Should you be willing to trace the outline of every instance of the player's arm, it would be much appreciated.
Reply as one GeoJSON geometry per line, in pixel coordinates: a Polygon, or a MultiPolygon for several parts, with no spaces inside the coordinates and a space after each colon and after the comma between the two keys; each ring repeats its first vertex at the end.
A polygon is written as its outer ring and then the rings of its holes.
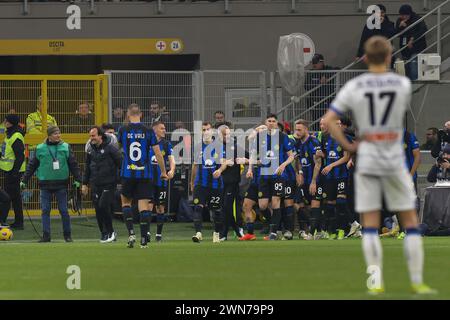
{"type": "Polygon", "coordinates": [[[169,172],[167,173],[170,180],[171,179],[174,177],[176,167],[175,158],[173,155],[169,155],[168,157],[169,163],[169,172]]]}
{"type": "Polygon", "coordinates": [[[322,158],[317,152],[316,153],[313,158],[314,164],[313,174],[312,176],[311,183],[309,186],[309,192],[312,196],[316,195],[317,189],[317,176],[318,178],[320,171],[321,166],[322,168],[322,158]]]}
{"type": "Polygon", "coordinates": [[[157,143],[156,145],[152,146],[152,148],[154,152],[156,158],[160,169],[161,171],[161,178],[163,178],[165,176],[167,179],[167,174],[165,166],[164,159],[159,146],[157,143]]]}
{"type": "Polygon", "coordinates": [[[420,165],[421,160],[420,149],[418,148],[412,150],[414,161],[410,172],[411,176],[414,176],[417,170],[419,165],[420,165]]]}
{"type": "Polygon", "coordinates": [[[342,157],[338,160],[328,165],[322,170],[322,174],[325,175],[327,175],[333,168],[347,163],[350,159],[350,154],[348,151],[344,151],[343,157],[342,157]]]}
{"type": "Polygon", "coordinates": [[[285,168],[293,162],[295,158],[294,152],[291,150],[290,150],[287,152],[288,156],[287,160],[285,161],[277,168],[276,173],[277,175],[281,175],[284,172],[285,168]]]}
{"type": "MultiPolygon", "coordinates": [[[[357,143],[350,143],[341,128],[337,124],[337,122],[340,118],[338,114],[333,110],[329,109],[324,117],[324,121],[328,126],[330,134],[331,134],[342,148],[352,153],[356,152],[357,147],[357,143]]],[[[345,162],[347,162],[349,158],[347,158],[345,162]]],[[[344,157],[340,159],[342,159],[346,156],[344,154],[344,157]]]]}
{"type": "Polygon", "coordinates": [[[297,153],[297,155],[294,160],[294,167],[296,175],[296,180],[297,186],[299,186],[303,185],[304,181],[304,178],[300,158],[297,153]]]}
{"type": "Polygon", "coordinates": [[[227,161],[229,160],[223,159],[222,158],[221,165],[218,169],[213,172],[213,177],[216,179],[218,179],[221,175],[227,168],[227,161]]]}
{"type": "Polygon", "coordinates": [[[192,193],[194,189],[194,184],[197,172],[197,166],[194,162],[192,165],[192,169],[191,172],[192,170],[190,185],[192,193]]]}

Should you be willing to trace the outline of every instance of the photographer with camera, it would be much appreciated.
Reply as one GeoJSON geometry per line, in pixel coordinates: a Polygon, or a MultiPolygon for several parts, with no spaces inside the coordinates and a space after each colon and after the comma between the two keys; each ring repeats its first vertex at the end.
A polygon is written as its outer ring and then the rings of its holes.
{"type": "Polygon", "coordinates": [[[427,178],[428,182],[437,182],[437,180],[449,180],[450,182],[450,144],[447,144],[444,148],[441,155],[437,158],[436,164],[432,167],[428,174],[427,178]]]}
{"type": "Polygon", "coordinates": [[[444,129],[438,131],[438,138],[436,143],[431,150],[431,155],[435,158],[439,157],[441,150],[443,150],[446,145],[450,143],[450,121],[447,121],[444,126],[444,129]]]}

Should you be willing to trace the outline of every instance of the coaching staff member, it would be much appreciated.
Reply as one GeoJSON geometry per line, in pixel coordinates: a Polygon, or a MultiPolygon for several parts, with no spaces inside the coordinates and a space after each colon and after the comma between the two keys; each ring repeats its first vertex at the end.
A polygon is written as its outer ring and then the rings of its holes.
{"type": "Polygon", "coordinates": [[[80,171],[77,161],[68,143],[62,141],[60,129],[56,126],[52,126],[47,129],[48,138],[44,142],[38,145],[36,149],[36,155],[28,164],[21,186],[22,189],[25,189],[30,179],[36,171],[40,190],[40,198],[42,213],[43,237],[39,242],[51,242],[50,229],[50,220],[51,202],[54,194],[58,204],[59,212],[62,218],[63,230],[64,238],[66,242],[72,242],[71,231],[70,217],[68,213],[67,198],[67,186],[70,172],[74,177],[74,186],[78,188],[81,180],[80,171]]]}
{"type": "MultiPolygon", "coordinates": [[[[9,196],[15,213],[15,221],[10,227],[20,230],[23,230],[23,215],[22,200],[20,190],[20,180],[21,176],[25,170],[25,158],[24,133],[19,126],[19,117],[14,114],[8,114],[5,118],[4,122],[6,130],[6,134],[1,149],[0,168],[4,175],[4,189],[9,196]]],[[[6,218],[4,217],[5,221],[1,221],[6,223],[6,218]]]]}
{"type": "Polygon", "coordinates": [[[118,173],[121,163],[121,155],[119,151],[110,141],[104,131],[99,126],[94,126],[89,130],[90,142],[90,147],[87,151],[85,165],[85,171],[83,179],[82,194],[87,196],[88,192],[88,185],[90,185],[92,192],[92,198],[96,213],[96,216],[101,235],[100,243],[106,243],[115,241],[116,235],[113,228],[112,219],[112,204],[114,200],[114,196],[118,177],[118,173]]]}

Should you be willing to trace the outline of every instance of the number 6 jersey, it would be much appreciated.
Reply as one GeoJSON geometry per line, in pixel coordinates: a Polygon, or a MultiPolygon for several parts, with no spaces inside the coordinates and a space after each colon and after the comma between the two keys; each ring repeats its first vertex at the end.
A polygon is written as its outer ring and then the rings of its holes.
{"type": "Polygon", "coordinates": [[[411,99],[411,83],[408,78],[389,72],[384,73],[366,73],[347,82],[337,95],[330,108],[340,116],[349,110],[352,114],[362,140],[357,151],[356,169],[359,173],[382,176],[405,169],[405,157],[402,145],[404,116],[411,99]]]}
{"type": "Polygon", "coordinates": [[[154,131],[148,128],[141,123],[129,123],[129,124],[120,128],[118,134],[118,141],[122,146],[124,154],[120,175],[122,178],[143,179],[151,179],[151,164],[149,158],[149,151],[153,146],[158,144],[154,131]]]}

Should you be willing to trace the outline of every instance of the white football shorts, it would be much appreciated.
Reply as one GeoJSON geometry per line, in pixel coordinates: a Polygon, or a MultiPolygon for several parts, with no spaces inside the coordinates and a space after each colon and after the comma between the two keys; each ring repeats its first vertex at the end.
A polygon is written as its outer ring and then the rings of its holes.
{"type": "Polygon", "coordinates": [[[384,176],[369,175],[355,172],[355,210],[360,213],[381,210],[383,197],[385,201],[386,209],[392,212],[397,212],[411,210],[416,208],[416,194],[412,177],[406,169],[384,176]]]}

